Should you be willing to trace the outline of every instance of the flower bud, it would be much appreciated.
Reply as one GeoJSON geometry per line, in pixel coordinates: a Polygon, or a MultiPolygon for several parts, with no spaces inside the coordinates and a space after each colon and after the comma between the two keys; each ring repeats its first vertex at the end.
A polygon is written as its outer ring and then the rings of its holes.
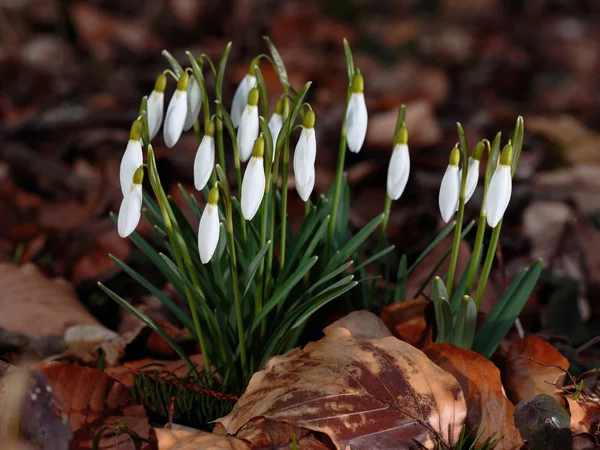
{"type": "Polygon", "coordinates": [[[164,103],[164,91],[166,87],[167,79],[165,74],[161,74],[156,80],[154,89],[149,96],[147,101],[148,109],[148,129],[151,141],[156,136],[160,128],[163,119],[164,103]]]}
{"type": "Polygon", "coordinates": [[[117,224],[119,236],[124,238],[130,235],[136,228],[141,218],[142,200],[143,196],[142,191],[142,183],[144,174],[144,170],[143,166],[139,166],[135,171],[133,176],[130,180],[130,190],[124,198],[121,204],[118,216],[117,224]]]}
{"type": "Polygon", "coordinates": [[[167,147],[171,148],[176,144],[180,137],[184,126],[187,114],[187,91],[189,76],[185,71],[179,78],[177,87],[169,104],[166,115],[163,131],[164,140],[167,147]]]}
{"type": "Polygon", "coordinates": [[[396,200],[400,198],[406,186],[410,171],[410,162],[409,149],[407,143],[407,133],[401,130],[407,131],[405,127],[402,127],[398,136],[406,137],[402,139],[398,139],[393,151],[388,168],[387,183],[387,193],[392,200],[396,200]]]}
{"type": "Polygon", "coordinates": [[[310,110],[304,115],[304,125],[299,139],[296,145],[294,155],[293,165],[296,189],[301,198],[305,201],[307,201],[313,189],[315,181],[315,168],[314,168],[316,156],[316,140],[314,126],[314,112],[310,110]]]}
{"type": "MultiPolygon", "coordinates": [[[[239,127],[244,109],[247,104],[248,95],[250,91],[256,84],[257,80],[253,73],[248,73],[242,80],[234,95],[231,111],[231,117],[234,127],[239,127]]],[[[250,72],[254,72],[252,68],[250,72]]]]}
{"type": "Polygon", "coordinates": [[[459,199],[460,183],[458,164],[460,160],[460,153],[456,145],[451,152],[450,161],[442,180],[439,193],[439,206],[442,219],[447,223],[452,217],[457,209],[459,199]]]}
{"type": "Polygon", "coordinates": [[[197,118],[202,106],[202,91],[198,83],[196,82],[195,77],[192,76],[189,81],[187,88],[187,112],[185,121],[183,129],[186,131],[190,130],[193,126],[197,118]]]}
{"type": "Polygon", "coordinates": [[[485,207],[486,216],[488,225],[493,228],[496,227],[503,217],[510,201],[512,190],[512,178],[511,167],[513,148],[509,142],[503,149],[500,159],[500,163],[497,167],[493,175],[489,185],[485,207]]]}
{"type": "Polygon", "coordinates": [[[219,240],[220,226],[219,221],[218,200],[219,196],[218,191],[218,187],[214,186],[209,193],[208,202],[201,217],[198,232],[198,247],[201,261],[204,265],[209,262],[214,254],[219,240]]]}
{"type": "Polygon", "coordinates": [[[263,199],[265,187],[265,179],[264,164],[262,154],[264,150],[264,140],[262,136],[257,139],[253,154],[261,156],[252,156],[246,168],[242,182],[241,201],[242,214],[246,220],[251,220],[255,215],[263,199]]]}
{"type": "Polygon", "coordinates": [[[210,121],[206,127],[205,134],[202,139],[197,151],[194,162],[194,166],[193,170],[194,174],[194,183],[196,190],[201,191],[206,185],[214,168],[215,162],[214,122],[210,121]]]}
{"type": "Polygon", "coordinates": [[[358,72],[353,76],[352,87],[353,91],[350,98],[346,112],[346,122],[347,144],[351,152],[357,153],[361,150],[366,134],[368,122],[368,115],[363,90],[364,90],[362,73],[358,72]]]}
{"type": "Polygon", "coordinates": [[[251,156],[254,143],[258,136],[259,127],[258,106],[258,89],[252,88],[248,95],[248,102],[242,114],[237,135],[237,141],[240,161],[244,162],[248,160],[251,156]]]}
{"type": "Polygon", "coordinates": [[[137,168],[143,164],[143,155],[141,137],[141,124],[139,120],[136,120],[132,125],[130,133],[130,138],[120,164],[120,183],[124,198],[130,191],[134,174],[137,168]]]}

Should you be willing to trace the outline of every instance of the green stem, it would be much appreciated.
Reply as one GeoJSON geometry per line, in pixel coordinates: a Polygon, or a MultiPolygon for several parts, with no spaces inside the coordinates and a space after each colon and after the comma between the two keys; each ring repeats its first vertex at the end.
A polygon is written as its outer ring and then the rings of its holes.
{"type": "MultiPolygon", "coordinates": [[[[237,152],[234,147],[234,161],[235,165],[237,186],[238,190],[238,194],[240,197],[240,202],[241,200],[242,176],[241,173],[240,160],[237,152]]],[[[246,225],[246,221],[240,208],[239,214],[241,226],[242,236],[243,242],[246,242],[247,236],[246,225]]]]}
{"type": "Polygon", "coordinates": [[[474,300],[477,310],[479,309],[487,282],[490,274],[492,265],[495,258],[496,249],[498,244],[502,225],[502,221],[501,219],[497,226],[493,229],[484,264],[476,293],[474,300]]]}
{"type": "Polygon", "coordinates": [[[477,232],[473,248],[472,256],[467,279],[466,290],[464,294],[470,296],[472,291],[475,279],[479,266],[478,262],[482,251],[482,247],[486,224],[486,214],[482,211],[480,215],[478,225],[477,232]]]}
{"type": "MultiPolygon", "coordinates": [[[[268,206],[270,190],[270,180],[265,183],[265,192],[262,204],[261,205],[261,219],[260,242],[259,249],[262,249],[266,245],[267,239],[268,218],[269,210],[268,206]]],[[[255,294],[255,317],[259,314],[262,308],[263,304],[262,302],[265,282],[264,277],[264,272],[265,262],[263,257],[260,263],[257,276],[258,284],[255,294]]],[[[266,316],[261,322],[261,340],[264,339],[266,332],[266,316]]]]}
{"type": "Polygon", "coordinates": [[[452,291],[458,257],[464,216],[466,192],[466,188],[468,171],[468,160],[463,156],[467,153],[463,151],[461,157],[462,168],[461,187],[459,195],[459,201],[456,225],[450,262],[446,284],[446,289],[448,294],[448,298],[452,298],[452,291]]]}
{"type": "Polygon", "coordinates": [[[223,169],[226,174],[225,157],[224,150],[223,131],[223,127],[222,114],[219,107],[217,109],[217,115],[215,123],[216,127],[217,137],[216,144],[217,142],[217,148],[219,160],[219,163],[223,169]]]}
{"type": "Polygon", "coordinates": [[[337,221],[338,207],[340,199],[344,167],[345,163],[346,145],[346,128],[345,117],[342,126],[342,130],[339,144],[338,157],[332,203],[331,218],[329,224],[327,246],[327,259],[329,259],[333,246],[333,242],[337,221]]]}
{"type": "Polygon", "coordinates": [[[289,137],[285,141],[282,175],[282,194],[281,192],[282,200],[281,205],[280,238],[280,268],[282,271],[285,263],[286,249],[287,217],[288,180],[289,164],[289,137]]]}
{"type": "Polygon", "coordinates": [[[381,224],[382,236],[386,235],[387,228],[389,220],[392,201],[390,197],[386,191],[386,194],[384,206],[384,217],[381,224]]]}

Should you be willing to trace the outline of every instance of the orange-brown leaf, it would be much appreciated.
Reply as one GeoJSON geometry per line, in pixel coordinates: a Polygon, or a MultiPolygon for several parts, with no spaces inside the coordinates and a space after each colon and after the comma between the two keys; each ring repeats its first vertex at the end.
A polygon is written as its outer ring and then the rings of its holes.
{"type": "Polygon", "coordinates": [[[163,429],[157,428],[153,430],[155,431],[158,443],[158,450],[250,450],[251,447],[239,439],[231,437],[220,436],[202,431],[194,432],[185,430],[163,429]]]}
{"type": "Polygon", "coordinates": [[[329,325],[323,330],[326,335],[333,329],[338,327],[347,329],[351,334],[354,339],[359,340],[384,338],[392,335],[388,328],[379,317],[368,311],[363,310],[352,312],[341,318],[329,325]]]}
{"type": "Polygon", "coordinates": [[[334,328],[320,341],[312,343],[290,356],[277,356],[268,361],[264,370],[254,375],[246,391],[229,415],[218,420],[229,434],[237,435],[254,418],[261,417],[324,433],[333,441],[337,448],[418,448],[419,443],[427,448],[434,448],[441,438],[447,445],[452,445],[460,432],[466,413],[465,401],[459,385],[454,377],[432,363],[421,351],[393,337],[360,341],[353,339],[349,331],[343,328],[334,328]]]}
{"type": "Polygon", "coordinates": [[[399,302],[386,306],[381,313],[381,317],[383,321],[389,329],[394,330],[396,336],[412,345],[417,346],[422,339],[424,333],[427,327],[425,316],[425,307],[428,301],[424,299],[414,299],[403,302],[399,302]]]}
{"type": "Polygon", "coordinates": [[[503,374],[503,379],[505,384],[508,397],[516,404],[522,401],[530,402],[537,394],[545,393],[552,396],[564,406],[560,396],[556,392],[555,385],[562,386],[565,375],[564,371],[570,366],[566,358],[548,342],[535,335],[528,335],[512,344],[509,349],[503,374]]]}
{"type": "Polygon", "coordinates": [[[424,351],[439,366],[456,377],[464,393],[468,410],[466,424],[468,432],[477,425],[480,430],[485,429],[483,438],[490,435],[501,439],[494,449],[498,450],[519,449],[523,443],[519,431],[515,428],[513,416],[514,405],[505,397],[500,377],[500,372],[493,363],[477,353],[448,344],[433,344],[424,351]]]}

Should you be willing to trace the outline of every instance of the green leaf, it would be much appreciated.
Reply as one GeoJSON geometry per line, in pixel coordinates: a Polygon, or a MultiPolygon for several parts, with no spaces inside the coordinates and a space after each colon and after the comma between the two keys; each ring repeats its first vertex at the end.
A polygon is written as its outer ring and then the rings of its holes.
{"type": "Polygon", "coordinates": [[[411,265],[408,269],[407,276],[411,274],[425,258],[437,245],[443,241],[445,237],[449,235],[452,232],[456,225],[456,221],[453,221],[445,227],[427,247],[423,251],[411,265]]]}
{"type": "Polygon", "coordinates": [[[438,327],[438,342],[452,342],[454,333],[453,326],[453,318],[451,310],[450,305],[446,297],[441,298],[442,323],[442,327],[438,327]]]}
{"type": "Polygon", "coordinates": [[[436,276],[433,281],[433,285],[431,297],[434,307],[435,317],[437,329],[437,342],[445,342],[445,323],[443,307],[442,305],[443,299],[447,298],[448,295],[444,284],[440,277],[436,276]]]}
{"type": "Polygon", "coordinates": [[[217,101],[222,102],[222,94],[223,86],[224,74],[232,44],[230,41],[225,48],[220,58],[217,70],[217,75],[215,81],[215,97],[217,101]]]}
{"type": "Polygon", "coordinates": [[[345,38],[343,41],[344,51],[347,71],[349,83],[351,85],[355,70],[354,68],[353,57],[348,41],[345,38]]]}
{"type": "Polygon", "coordinates": [[[178,78],[184,73],[184,70],[180,64],[171,54],[171,53],[166,50],[162,50],[162,54],[167,60],[171,66],[178,78]]]}
{"type": "Polygon", "coordinates": [[[261,103],[261,115],[264,117],[268,117],[268,111],[269,107],[268,98],[268,93],[264,79],[261,71],[258,65],[255,65],[254,70],[255,68],[255,75],[257,79],[257,83],[259,91],[259,96],[261,103]]]}
{"type": "Polygon", "coordinates": [[[518,116],[513,134],[512,142],[513,148],[513,158],[511,162],[511,171],[513,177],[520,159],[522,149],[524,134],[524,125],[523,116],[518,116]]]}
{"type": "Polygon", "coordinates": [[[353,276],[351,275],[341,280],[335,285],[319,294],[313,299],[311,299],[308,307],[304,309],[293,325],[292,329],[297,327],[304,323],[313,313],[326,304],[356,286],[358,282],[352,280],[353,276]]]}
{"type": "Polygon", "coordinates": [[[244,283],[246,287],[243,293],[242,298],[244,298],[252,285],[253,280],[261,262],[263,260],[266,253],[271,245],[271,241],[269,240],[258,253],[250,263],[247,270],[245,277],[244,283]]]}
{"type": "Polygon", "coordinates": [[[481,354],[489,360],[518,317],[531,294],[542,270],[542,261],[537,259],[531,266],[520,273],[502,296],[492,311],[487,317],[476,335],[473,345],[473,350],[481,354]]]}
{"type": "Polygon", "coordinates": [[[191,210],[198,221],[200,220],[202,214],[197,203],[192,198],[185,190],[181,184],[182,183],[178,183],[178,188],[188,207],[191,210]]]}
{"type": "Polygon", "coordinates": [[[101,283],[97,285],[113,300],[122,307],[141,321],[165,340],[182,359],[190,369],[196,379],[200,379],[200,377],[195,366],[181,348],[166,332],[147,316],[138,310],[111,290],[101,283]]]}
{"type": "Polygon", "coordinates": [[[226,109],[223,105],[220,100],[215,100],[216,106],[217,104],[217,109],[221,116],[221,118],[227,130],[231,140],[232,145],[234,149],[234,154],[238,154],[237,140],[235,128],[233,124],[230,116],[226,109]]]}
{"type": "Polygon", "coordinates": [[[285,87],[289,85],[286,68],[282,58],[279,52],[268,36],[263,36],[263,38],[266,42],[269,48],[270,53],[273,60],[275,64],[276,68],[281,84],[285,87]]]}
{"type": "Polygon", "coordinates": [[[307,82],[295,97],[290,110],[290,113],[287,118],[286,118],[282,127],[282,129],[287,131],[284,133],[280,132],[278,136],[276,145],[276,149],[281,149],[286,139],[290,139],[292,128],[299,112],[305,96],[312,83],[311,82],[307,82]]]}
{"type": "Polygon", "coordinates": [[[472,345],[476,327],[477,309],[473,300],[470,296],[464,296],[459,305],[456,317],[456,324],[454,330],[454,334],[452,342],[455,346],[467,349],[470,349],[472,345]]]}
{"type": "Polygon", "coordinates": [[[408,276],[407,267],[407,259],[406,254],[402,255],[398,269],[396,280],[396,286],[394,294],[394,302],[403,302],[406,300],[407,280],[408,276]]]}
{"type": "Polygon", "coordinates": [[[535,396],[531,402],[521,402],[515,406],[513,415],[515,425],[531,450],[569,450],[573,448],[573,435],[570,427],[571,417],[567,412],[556,400],[553,396],[546,394],[539,394],[535,396]]]}
{"type": "Polygon", "coordinates": [[[468,167],[468,149],[467,138],[463,128],[461,124],[457,122],[457,131],[459,138],[459,146],[461,157],[461,166],[464,170],[464,168],[468,167]]]}
{"type": "Polygon", "coordinates": [[[272,168],[273,162],[273,140],[271,132],[267,122],[263,116],[259,116],[259,121],[260,129],[263,135],[265,142],[264,160],[265,164],[265,171],[267,175],[267,181],[270,182],[270,176],[272,168]]]}
{"type": "Polygon", "coordinates": [[[364,261],[359,265],[355,267],[354,272],[355,272],[370,264],[386,255],[392,251],[395,247],[395,245],[391,245],[376,253],[364,261]]]}

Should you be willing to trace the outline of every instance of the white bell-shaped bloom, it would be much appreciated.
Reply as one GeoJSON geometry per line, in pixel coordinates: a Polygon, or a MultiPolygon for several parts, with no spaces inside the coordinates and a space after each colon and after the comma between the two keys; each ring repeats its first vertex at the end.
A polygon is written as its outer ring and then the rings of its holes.
{"type": "Polygon", "coordinates": [[[130,138],[127,145],[126,150],[122,158],[120,166],[120,183],[124,198],[130,191],[133,178],[136,171],[143,163],[143,155],[141,137],[141,123],[137,119],[133,124],[130,133],[130,138]]]}
{"type": "Polygon", "coordinates": [[[308,165],[299,169],[295,170],[295,183],[296,189],[299,195],[304,202],[308,200],[311,194],[314,187],[315,181],[315,165],[308,165]]]}
{"type": "Polygon", "coordinates": [[[409,149],[407,144],[397,143],[393,151],[388,168],[387,181],[387,193],[392,200],[398,200],[401,196],[406,186],[410,171],[410,162],[409,149]]]}
{"type": "Polygon", "coordinates": [[[241,195],[241,206],[243,215],[246,220],[251,220],[255,215],[263,199],[265,187],[265,177],[263,156],[264,152],[264,139],[260,135],[256,140],[251,158],[247,166],[243,177],[241,195]]]}
{"type": "Polygon", "coordinates": [[[189,80],[188,86],[186,90],[187,100],[187,110],[186,117],[184,125],[183,130],[186,131],[190,130],[193,126],[197,118],[202,106],[202,92],[200,87],[193,76],[189,80]]]}
{"type": "Polygon", "coordinates": [[[208,198],[208,202],[204,210],[200,220],[198,235],[198,245],[201,262],[205,264],[209,262],[214,254],[219,240],[220,225],[219,221],[218,200],[218,188],[216,185],[210,192],[208,198]]]}
{"type": "Polygon", "coordinates": [[[142,192],[143,166],[140,166],[135,172],[132,178],[130,190],[124,198],[120,207],[117,224],[119,236],[124,238],[130,235],[136,228],[141,218],[142,200],[143,197],[142,192]]]}
{"type": "Polygon", "coordinates": [[[151,141],[157,134],[163,121],[164,103],[164,92],[167,80],[166,75],[162,74],[156,80],[154,89],[149,96],[147,101],[148,123],[148,128],[149,134],[151,141]]]}
{"type": "Polygon", "coordinates": [[[442,180],[439,193],[439,206],[441,215],[444,222],[448,223],[456,211],[459,199],[460,185],[459,171],[458,166],[460,158],[460,154],[458,148],[455,146],[451,153],[450,159],[450,163],[447,168],[442,180]]]}
{"type": "Polygon", "coordinates": [[[201,141],[196,154],[194,162],[194,180],[195,188],[199,191],[203,189],[206,185],[214,168],[215,162],[214,122],[209,122],[206,128],[205,134],[201,141]]]}
{"type": "Polygon", "coordinates": [[[277,138],[282,128],[283,124],[283,119],[282,115],[275,112],[271,117],[269,121],[268,126],[272,135],[273,145],[272,159],[274,162],[275,158],[277,138]]]}
{"type": "Polygon", "coordinates": [[[346,112],[346,121],[347,145],[351,152],[358,153],[361,149],[366,135],[368,120],[368,115],[364,95],[364,83],[362,74],[357,71],[354,75],[352,81],[352,92],[346,112]]]}
{"type": "Polygon", "coordinates": [[[259,130],[258,99],[258,89],[253,88],[248,95],[248,102],[243,111],[237,135],[237,142],[240,161],[245,162],[250,158],[253,150],[254,143],[258,136],[259,130]]]}
{"type": "Polygon", "coordinates": [[[485,210],[488,224],[492,228],[496,227],[503,217],[510,200],[512,192],[512,177],[511,166],[513,150],[512,146],[509,142],[504,148],[500,158],[500,162],[495,171],[489,184],[485,206],[485,210]]]}
{"type": "Polygon", "coordinates": [[[313,189],[315,181],[315,168],[314,168],[316,156],[316,139],[314,126],[315,122],[315,116],[313,110],[306,111],[303,121],[303,126],[301,134],[295,148],[293,164],[296,189],[301,198],[305,201],[307,201],[313,189]]]}
{"type": "MultiPolygon", "coordinates": [[[[472,157],[469,157],[468,164],[468,168],[466,185],[465,200],[465,204],[468,202],[474,193],[478,183],[480,162],[472,157]]],[[[459,172],[459,176],[462,180],[462,168],[459,172]]]]}
{"type": "Polygon", "coordinates": [[[247,73],[237,88],[234,95],[231,112],[231,117],[233,124],[236,128],[240,126],[242,114],[247,102],[248,95],[251,89],[255,87],[257,80],[255,76],[248,74],[247,73]]]}
{"type": "Polygon", "coordinates": [[[187,89],[189,77],[188,73],[183,73],[179,79],[177,88],[169,104],[166,115],[163,130],[164,141],[168,148],[172,148],[178,141],[182,133],[186,118],[187,112],[187,89]]]}

